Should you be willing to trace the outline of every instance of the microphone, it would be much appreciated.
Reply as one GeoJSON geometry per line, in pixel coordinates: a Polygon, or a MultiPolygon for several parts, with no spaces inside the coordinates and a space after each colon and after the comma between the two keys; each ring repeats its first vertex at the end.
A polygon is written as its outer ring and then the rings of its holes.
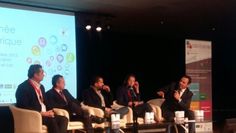
{"type": "Polygon", "coordinates": [[[137,96],[135,92],[134,91],[133,87],[131,86],[130,85],[129,89],[131,93],[131,96],[134,98],[138,97],[137,96]]]}

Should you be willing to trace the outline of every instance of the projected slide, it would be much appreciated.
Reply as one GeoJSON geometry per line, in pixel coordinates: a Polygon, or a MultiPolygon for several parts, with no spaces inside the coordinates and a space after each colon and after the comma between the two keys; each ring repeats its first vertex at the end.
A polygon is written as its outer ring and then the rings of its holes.
{"type": "Polygon", "coordinates": [[[77,85],[76,80],[76,51],[75,28],[75,18],[73,15],[53,13],[29,10],[17,9],[2,7],[0,7],[0,14],[1,18],[0,25],[0,104],[11,103],[15,103],[15,92],[18,85],[22,82],[27,79],[27,75],[28,69],[31,64],[41,64],[45,72],[45,76],[42,83],[45,87],[46,91],[52,88],[51,79],[54,74],[62,74],[66,81],[66,88],[70,91],[73,96],[76,96],[76,89],[77,85]]]}

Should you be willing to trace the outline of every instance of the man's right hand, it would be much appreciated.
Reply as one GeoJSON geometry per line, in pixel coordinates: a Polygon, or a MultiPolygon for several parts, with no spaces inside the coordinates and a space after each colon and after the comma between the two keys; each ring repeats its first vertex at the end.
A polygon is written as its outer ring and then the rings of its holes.
{"type": "Polygon", "coordinates": [[[163,98],[165,97],[165,93],[162,91],[158,91],[157,94],[163,98]]]}
{"type": "Polygon", "coordinates": [[[102,89],[108,92],[110,92],[110,87],[107,85],[103,85],[102,89]]]}
{"type": "Polygon", "coordinates": [[[54,112],[51,110],[50,110],[46,112],[41,112],[41,115],[47,117],[54,117],[54,112]]]}

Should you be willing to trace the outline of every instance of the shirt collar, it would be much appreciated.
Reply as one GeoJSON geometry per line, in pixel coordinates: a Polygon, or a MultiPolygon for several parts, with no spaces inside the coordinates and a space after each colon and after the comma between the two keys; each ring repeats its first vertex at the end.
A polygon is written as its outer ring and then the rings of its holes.
{"type": "Polygon", "coordinates": [[[101,93],[101,90],[96,88],[95,86],[91,85],[90,87],[97,93],[101,93]]]}
{"type": "Polygon", "coordinates": [[[37,82],[32,79],[29,80],[38,88],[40,88],[41,84],[37,82]]]}
{"type": "Polygon", "coordinates": [[[187,88],[183,89],[180,89],[180,92],[184,93],[185,92],[187,88]]]}
{"type": "Polygon", "coordinates": [[[61,93],[59,92],[62,91],[62,90],[55,88],[54,88],[57,93],[61,93]]]}

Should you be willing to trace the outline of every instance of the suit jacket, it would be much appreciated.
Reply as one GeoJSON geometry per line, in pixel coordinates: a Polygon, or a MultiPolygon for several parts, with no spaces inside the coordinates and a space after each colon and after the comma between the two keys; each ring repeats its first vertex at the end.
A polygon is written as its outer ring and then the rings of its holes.
{"type": "Polygon", "coordinates": [[[193,93],[188,89],[190,88],[186,88],[186,89],[182,95],[181,98],[182,99],[181,102],[177,101],[174,97],[175,90],[176,92],[179,88],[178,83],[172,83],[172,84],[160,90],[163,91],[165,94],[165,101],[162,105],[162,108],[166,108],[172,111],[176,111],[181,110],[185,111],[190,109],[191,100],[193,95],[193,93]]]}
{"type": "MultiPolygon", "coordinates": [[[[90,87],[89,89],[84,90],[83,95],[83,100],[84,104],[90,106],[103,109],[104,111],[105,109],[105,107],[102,107],[102,102],[99,96],[95,91],[93,88],[94,87],[90,87]]],[[[103,96],[105,101],[106,107],[110,108],[112,104],[113,101],[111,92],[107,92],[103,90],[101,90],[101,92],[103,96]]]]}
{"type": "MultiPolygon", "coordinates": [[[[133,99],[130,99],[129,95],[128,95],[130,90],[129,89],[129,88],[125,86],[121,86],[123,87],[118,88],[116,95],[117,103],[121,105],[128,106],[128,102],[131,102],[132,100],[133,99]]],[[[140,94],[137,94],[134,92],[136,95],[136,97],[133,97],[134,102],[135,101],[140,101],[140,94]]]]}
{"type": "MultiPolygon", "coordinates": [[[[32,85],[31,85],[29,80],[27,80],[25,81],[19,85],[17,89],[15,94],[16,98],[16,106],[27,109],[34,110],[40,112],[41,112],[41,106],[38,100],[37,95],[32,85]]],[[[43,85],[40,86],[40,87],[43,98],[44,101],[43,101],[47,109],[51,108],[50,107],[47,100],[45,93],[45,90],[43,85]]]]}
{"type": "Polygon", "coordinates": [[[74,103],[78,104],[79,107],[80,105],[80,103],[70,94],[68,90],[64,89],[65,90],[62,90],[63,95],[64,94],[67,101],[67,103],[53,87],[51,90],[50,88],[50,90],[46,92],[46,97],[47,95],[48,102],[52,108],[60,108],[68,110],[68,105],[72,104],[70,103],[74,103]]]}

